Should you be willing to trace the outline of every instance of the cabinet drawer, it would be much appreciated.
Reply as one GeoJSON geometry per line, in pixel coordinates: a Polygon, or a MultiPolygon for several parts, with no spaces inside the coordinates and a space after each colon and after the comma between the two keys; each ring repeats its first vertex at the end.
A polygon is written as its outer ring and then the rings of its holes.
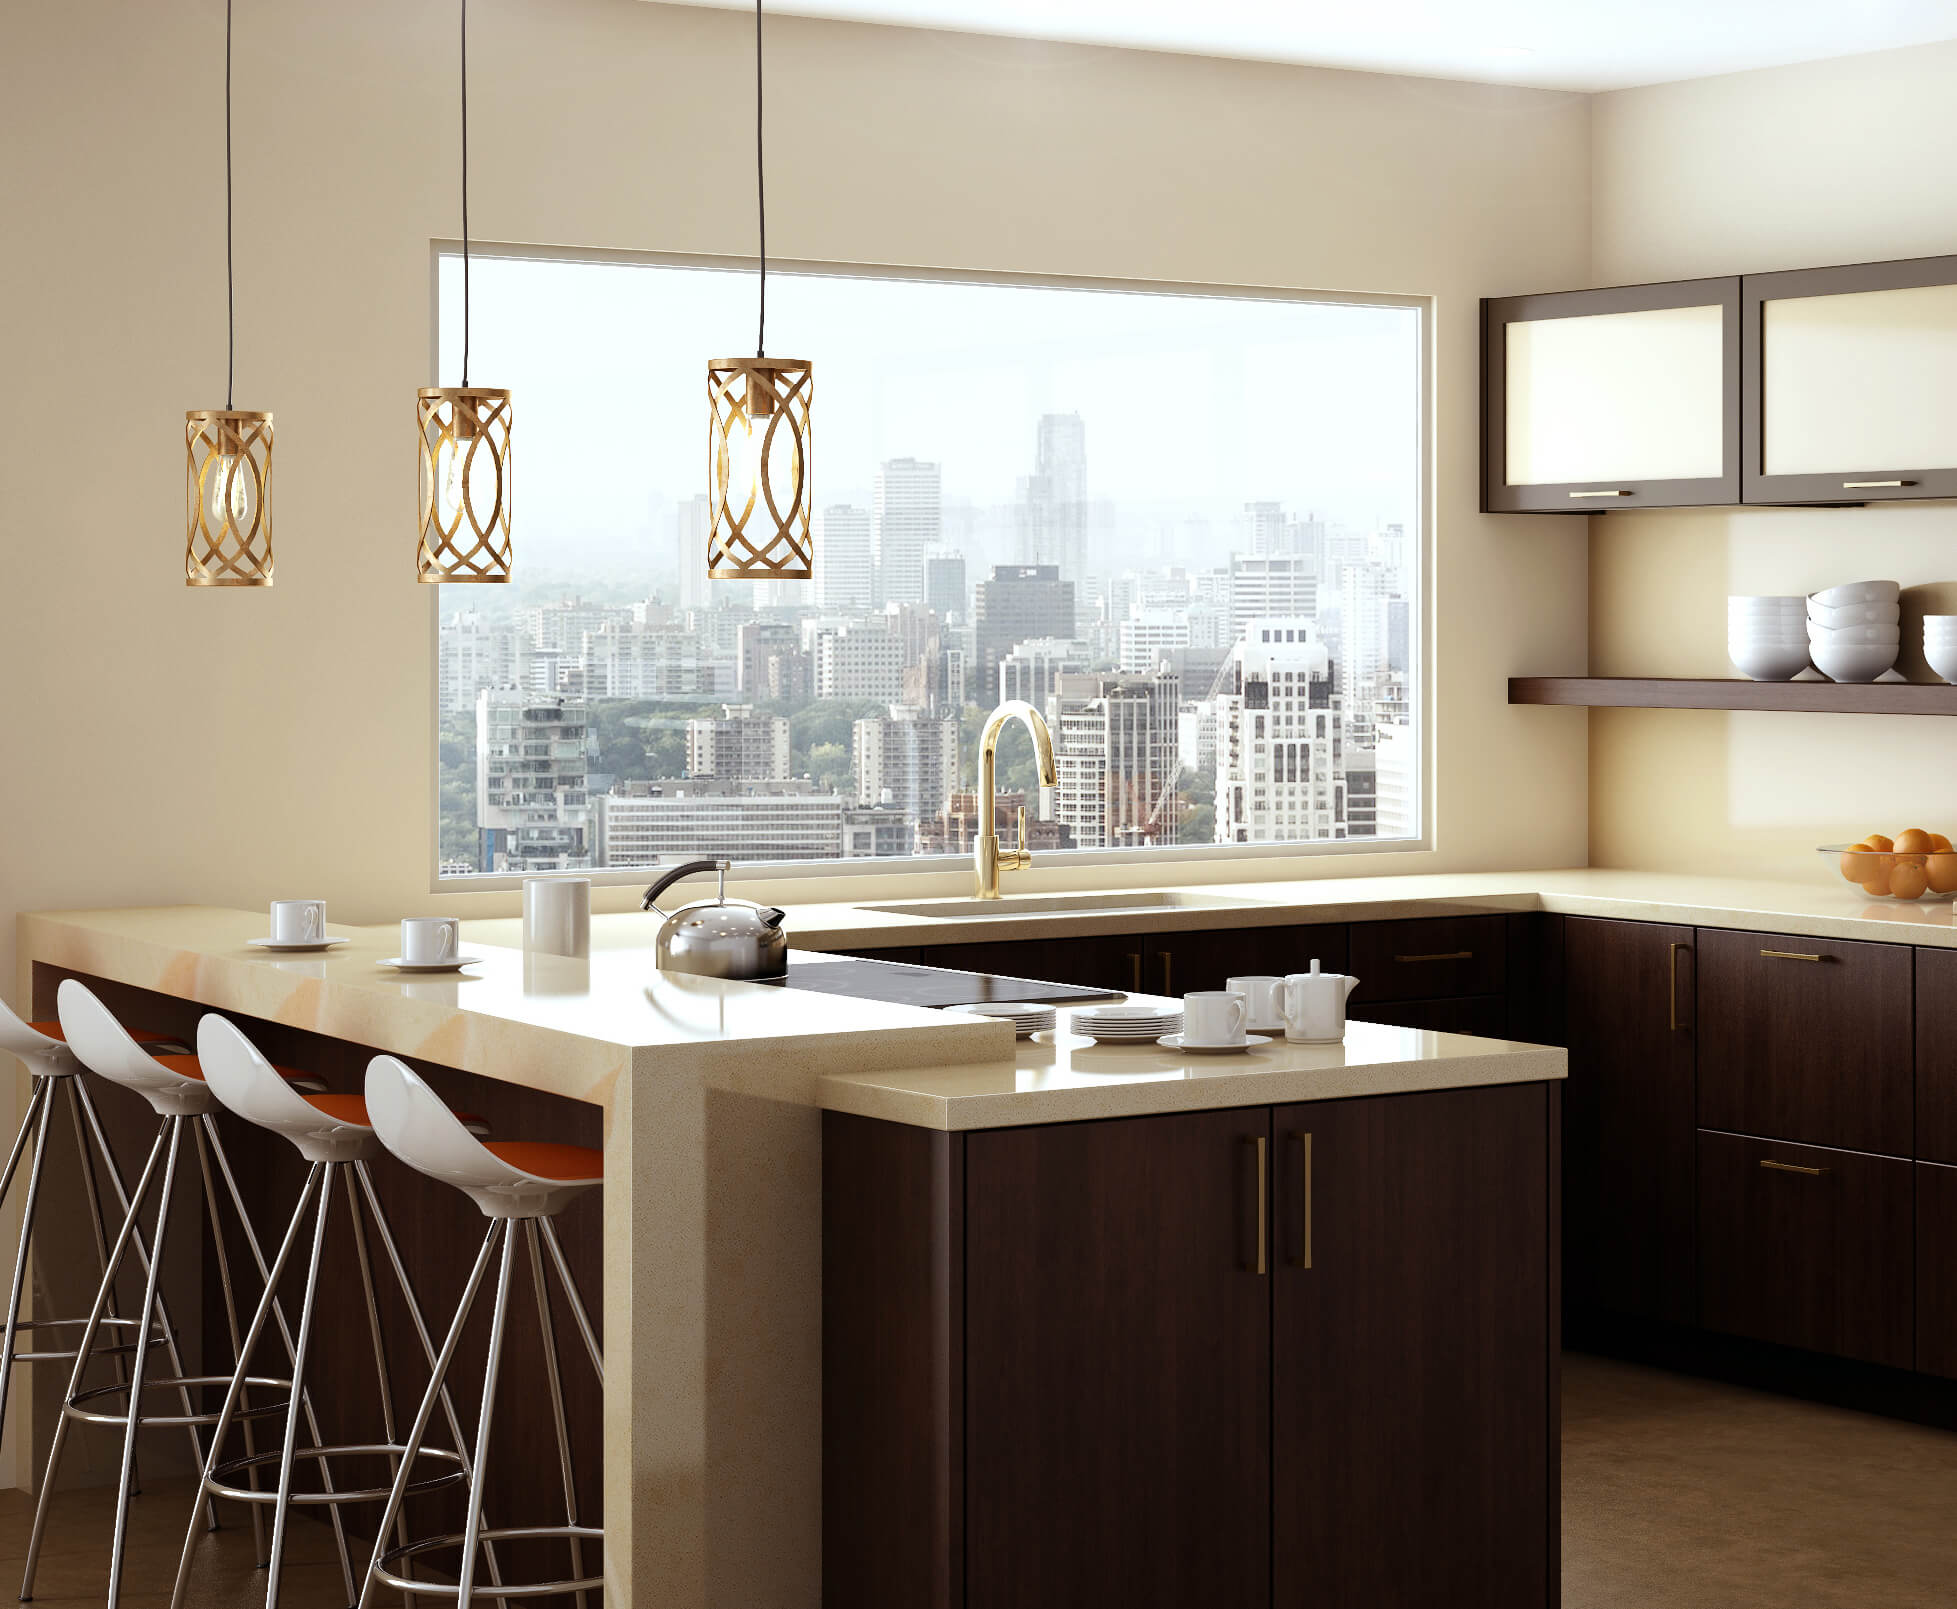
{"type": "Polygon", "coordinates": [[[1701,1131],[1699,1141],[1700,1318],[1708,1328],[1743,1336],[1901,1368],[1911,1368],[1914,1357],[1913,1163],[1891,1158],[1701,1131]]]}
{"type": "Polygon", "coordinates": [[[1506,927],[1502,916],[1427,919],[1356,924],[1350,928],[1350,970],[1361,979],[1351,1004],[1380,1000],[1420,1000],[1503,994],[1506,974],[1506,927]]]}
{"type": "MultiPolygon", "coordinates": [[[[1272,975],[1308,971],[1315,959],[1323,972],[1346,972],[1347,940],[1343,924],[1252,927],[1154,934],[1147,938],[1140,991],[1175,997],[1194,991],[1223,989],[1230,977],[1272,975]]],[[[1140,937],[1128,941],[1130,951],[1143,947],[1140,937]]]]}
{"type": "Polygon", "coordinates": [[[1508,1000],[1500,995],[1449,999],[1394,1002],[1382,1001],[1362,1006],[1355,1014],[1359,1020],[1398,1025],[1434,1031],[1504,1039],[1507,1034],[1508,1000]]]}
{"type": "Polygon", "coordinates": [[[1916,1142],[1914,1154],[1924,1160],[1957,1165],[1957,951],[1920,949],[1915,952],[1916,1004],[1916,1142]]]}
{"type": "Polygon", "coordinates": [[[1900,1156],[1911,1155],[1913,1135],[1913,954],[1906,946],[1838,942],[1777,934],[1700,929],[1698,939],[1699,1127],[1900,1156]]]}
{"type": "Polygon", "coordinates": [[[1957,1168],[1921,1163],[1915,1166],[1916,1206],[1916,1368],[1924,1372],[1957,1379],[1957,1168]]]}

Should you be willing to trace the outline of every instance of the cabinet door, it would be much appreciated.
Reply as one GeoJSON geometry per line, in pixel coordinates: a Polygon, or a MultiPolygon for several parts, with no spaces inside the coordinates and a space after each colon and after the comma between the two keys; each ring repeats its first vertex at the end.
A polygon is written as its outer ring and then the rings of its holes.
{"type": "Polygon", "coordinates": [[[1957,1379],[1957,1167],[1917,1163],[1915,1170],[1917,1236],[1916,1243],[1916,1367],[1919,1371],[1957,1379]]]}
{"type": "Polygon", "coordinates": [[[968,1609],[1059,1609],[1063,1606],[1180,1609],[1199,1604],[1255,1609],[1270,1602],[1270,1298],[1262,1186],[1268,1169],[1269,1109],[1250,1109],[972,1133],[966,1151],[966,1572],[968,1609]]]}
{"type": "Polygon", "coordinates": [[[1142,971],[1144,939],[1119,937],[1042,939],[930,946],[921,950],[922,964],[948,969],[997,974],[1049,982],[1126,991],[1137,988],[1133,980],[1142,971]]]}
{"type": "Polygon", "coordinates": [[[1740,280],[1729,278],[1484,300],[1483,510],[1591,514],[1615,508],[1731,504],[1740,499],[1740,280]]]}
{"type": "Polygon", "coordinates": [[[1914,1351],[1913,1163],[1899,1159],[1795,1145],[1735,1135],[1702,1132],[1699,1137],[1701,1316],[1707,1328],[1904,1369],[1912,1366],[1914,1351]]]}
{"type": "Polygon", "coordinates": [[[1349,1003],[1357,1015],[1366,1015],[1359,1007],[1373,1001],[1441,999],[1500,994],[1505,989],[1507,942],[1505,919],[1500,916],[1472,916],[1359,923],[1349,929],[1350,970],[1361,980],[1349,1003]]]}
{"type": "Polygon", "coordinates": [[[1507,1037],[1508,1001],[1503,995],[1454,999],[1364,1003],[1353,1008],[1354,1019],[1444,1032],[1493,1038],[1507,1037]]]}
{"type": "Polygon", "coordinates": [[[1957,1165],[1957,950],[1916,950],[1916,1139],[1914,1154],[1920,1159],[1957,1165]]]}
{"type": "Polygon", "coordinates": [[[1743,494],[1747,502],[1861,502],[1957,497],[1957,257],[1941,257],[1747,276],[1742,285],[1744,391],[1743,494]]]}
{"type": "Polygon", "coordinates": [[[1282,975],[1307,970],[1316,958],[1324,971],[1339,972],[1347,969],[1347,929],[1340,924],[1314,926],[1250,927],[1150,935],[1140,992],[1176,997],[1194,991],[1221,989],[1232,976],[1282,975]]]}
{"type": "MultiPolygon", "coordinates": [[[[1450,1609],[1511,1609],[1554,1602],[1557,1491],[1551,1474],[1556,1442],[1551,1094],[1538,1084],[1302,1104],[1275,1111],[1273,1381],[1274,1597],[1279,1609],[1444,1604],[1450,1609]]],[[[1228,1596],[1207,1593],[1191,1602],[1229,1604],[1228,1596]]]]}
{"type": "Polygon", "coordinates": [[[1695,1318],[1697,1302],[1694,1225],[1696,1155],[1694,929],[1588,918],[1568,918],[1564,928],[1569,1064],[1564,1097],[1564,1249],[1567,1287],[1572,1304],[1685,1323],[1695,1318]]]}
{"type": "Polygon", "coordinates": [[[1699,1127],[1899,1156],[1911,1155],[1913,1139],[1913,954],[1907,946],[1840,942],[1768,933],[1700,929],[1699,934],[1699,1127]]]}

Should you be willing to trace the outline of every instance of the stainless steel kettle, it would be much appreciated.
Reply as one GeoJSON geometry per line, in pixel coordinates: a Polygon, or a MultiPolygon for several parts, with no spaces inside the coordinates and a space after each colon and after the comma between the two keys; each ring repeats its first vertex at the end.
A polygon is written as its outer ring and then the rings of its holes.
{"type": "Polygon", "coordinates": [[[739,980],[780,978],[786,975],[788,940],[781,926],[786,912],[743,900],[729,900],[724,890],[729,861],[706,859],[681,864],[663,873],[645,892],[642,909],[658,911],[665,918],[656,941],[657,964],[662,970],[739,980]],[[717,898],[689,905],[668,914],[656,906],[657,897],[673,884],[690,876],[708,871],[720,874],[717,898]]]}

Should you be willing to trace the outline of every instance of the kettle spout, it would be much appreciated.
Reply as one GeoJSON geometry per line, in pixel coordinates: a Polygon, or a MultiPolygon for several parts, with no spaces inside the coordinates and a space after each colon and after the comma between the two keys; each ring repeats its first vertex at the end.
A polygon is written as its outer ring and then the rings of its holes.
{"type": "Polygon", "coordinates": [[[1360,981],[1356,976],[1348,975],[1345,980],[1345,995],[1348,999],[1352,992],[1358,985],[1360,981]]]}

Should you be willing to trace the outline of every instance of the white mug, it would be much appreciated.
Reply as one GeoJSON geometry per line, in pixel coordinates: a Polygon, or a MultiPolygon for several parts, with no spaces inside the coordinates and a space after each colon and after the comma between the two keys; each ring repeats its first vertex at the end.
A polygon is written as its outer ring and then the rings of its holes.
{"type": "Polygon", "coordinates": [[[1355,976],[1321,972],[1319,960],[1313,959],[1309,973],[1290,974],[1284,979],[1283,1010],[1286,1040],[1298,1043],[1329,1043],[1343,1040],[1346,1026],[1345,1001],[1359,981],[1355,976]]]}
{"type": "Polygon", "coordinates": [[[1228,992],[1244,994],[1246,1004],[1248,1025],[1253,1031],[1280,1024],[1284,1016],[1281,995],[1284,979],[1273,974],[1229,978],[1225,987],[1228,992]]]}
{"type": "Polygon", "coordinates": [[[272,901],[270,905],[270,937],[279,944],[319,943],[325,939],[325,901],[320,899],[289,899],[272,901]]]}
{"type": "Polygon", "coordinates": [[[459,946],[459,921],[454,918],[419,917],[402,919],[400,939],[401,959],[412,965],[430,965],[450,962],[457,958],[459,946]]]}
{"type": "Polygon", "coordinates": [[[578,958],[590,956],[590,878],[534,877],[523,879],[523,945],[524,951],[578,958]]]}
{"type": "Polygon", "coordinates": [[[1184,1019],[1183,1036],[1185,1043],[1220,1046],[1241,1044],[1244,1040],[1247,1010],[1245,998],[1241,993],[1222,991],[1188,993],[1183,999],[1184,1019]]]}

